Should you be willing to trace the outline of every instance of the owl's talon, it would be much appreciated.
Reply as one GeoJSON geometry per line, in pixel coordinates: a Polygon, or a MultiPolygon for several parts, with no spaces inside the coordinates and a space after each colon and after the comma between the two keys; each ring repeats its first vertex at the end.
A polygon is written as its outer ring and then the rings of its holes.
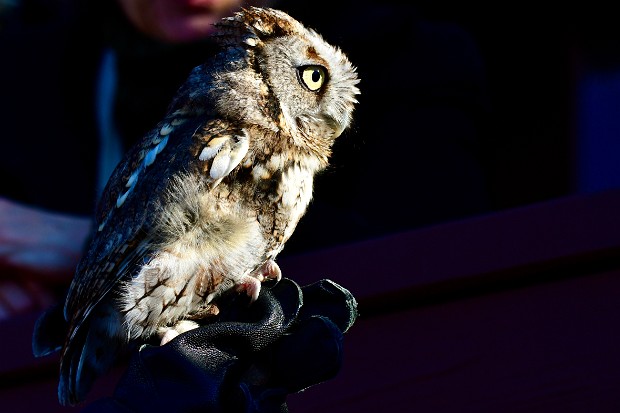
{"type": "Polygon", "coordinates": [[[278,265],[274,260],[270,259],[263,264],[253,275],[255,277],[260,281],[264,281],[265,279],[270,280],[274,280],[277,282],[281,281],[282,275],[281,270],[278,265]]]}
{"type": "Polygon", "coordinates": [[[168,329],[161,337],[160,347],[166,344],[179,335],[179,334],[180,333],[173,329],[168,329]]]}
{"type": "Polygon", "coordinates": [[[236,291],[240,292],[244,291],[250,297],[251,303],[257,300],[261,289],[261,283],[258,279],[254,277],[249,275],[244,275],[239,281],[236,285],[236,291]]]}
{"type": "Polygon", "coordinates": [[[180,320],[173,326],[159,327],[157,331],[157,335],[160,339],[160,345],[162,346],[166,344],[181,334],[196,328],[199,326],[197,323],[189,320],[180,320]]]}

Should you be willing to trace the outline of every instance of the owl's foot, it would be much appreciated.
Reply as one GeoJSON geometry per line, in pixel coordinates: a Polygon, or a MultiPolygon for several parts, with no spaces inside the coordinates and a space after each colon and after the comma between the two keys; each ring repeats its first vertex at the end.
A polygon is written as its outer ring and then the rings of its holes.
{"type": "Polygon", "coordinates": [[[201,320],[209,318],[218,315],[220,311],[216,304],[206,304],[191,312],[185,316],[185,320],[201,320]]]}
{"type": "Polygon", "coordinates": [[[278,265],[274,260],[271,259],[267,261],[251,275],[256,278],[261,282],[266,279],[271,280],[280,281],[282,277],[281,271],[278,265]]]}
{"type": "Polygon", "coordinates": [[[245,275],[237,282],[235,288],[237,292],[245,292],[250,298],[252,302],[256,301],[259,295],[261,288],[261,283],[258,279],[251,275],[245,275]]]}
{"type": "Polygon", "coordinates": [[[261,282],[267,279],[279,281],[282,278],[281,271],[278,265],[275,261],[271,259],[267,261],[251,274],[243,276],[236,284],[236,291],[240,292],[245,291],[247,295],[251,298],[251,302],[255,302],[259,295],[261,287],[261,282]]]}
{"type": "Polygon", "coordinates": [[[188,320],[180,320],[173,326],[159,327],[157,331],[157,335],[161,341],[160,345],[162,346],[181,334],[196,328],[199,326],[196,322],[188,320]]]}

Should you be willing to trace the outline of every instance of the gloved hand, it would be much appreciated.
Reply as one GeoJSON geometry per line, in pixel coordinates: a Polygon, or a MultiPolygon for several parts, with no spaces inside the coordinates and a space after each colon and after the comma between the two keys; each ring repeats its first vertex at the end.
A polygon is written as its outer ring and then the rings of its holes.
{"type": "Polygon", "coordinates": [[[126,373],[119,383],[113,397],[101,400],[87,407],[84,411],[89,413],[110,412],[192,412],[263,413],[288,412],[285,401],[287,395],[334,377],[340,369],[342,353],[342,333],[346,332],[357,318],[357,304],[350,292],[327,279],[301,288],[291,279],[283,279],[272,288],[265,284],[257,301],[249,306],[246,296],[232,294],[219,303],[220,312],[216,321],[180,335],[164,346],[142,346],[133,357],[126,373]]]}

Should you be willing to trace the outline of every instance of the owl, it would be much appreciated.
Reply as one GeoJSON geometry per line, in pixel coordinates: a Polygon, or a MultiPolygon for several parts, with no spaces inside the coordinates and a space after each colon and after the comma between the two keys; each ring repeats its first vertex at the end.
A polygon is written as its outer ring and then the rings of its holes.
{"type": "Polygon", "coordinates": [[[327,166],[333,142],[350,124],[358,90],[356,70],[340,50],[326,43],[320,36],[278,9],[248,8],[218,22],[215,38],[222,48],[212,60],[194,69],[174,98],[164,119],[128,153],[112,174],[97,208],[94,234],[70,286],[62,312],[68,330],[62,346],[53,343],[49,316],[43,316],[36,325],[33,344],[35,354],[42,355],[61,349],[59,401],[68,406],[83,400],[96,378],[106,371],[127,343],[155,339],[164,344],[182,332],[197,327],[196,321],[214,313],[214,299],[232,289],[256,299],[264,279],[279,279],[281,272],[275,261],[311,201],[314,175],[327,166]]]}

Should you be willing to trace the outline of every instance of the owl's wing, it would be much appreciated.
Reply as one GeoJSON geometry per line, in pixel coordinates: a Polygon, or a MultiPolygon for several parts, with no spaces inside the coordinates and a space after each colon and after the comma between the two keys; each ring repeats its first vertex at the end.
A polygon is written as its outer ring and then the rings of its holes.
{"type": "Polygon", "coordinates": [[[79,326],[97,304],[119,281],[130,278],[148,258],[156,235],[152,231],[160,211],[170,199],[167,194],[177,175],[190,173],[204,176],[205,185],[212,188],[237,167],[247,153],[249,145],[247,134],[242,130],[232,127],[226,122],[215,120],[207,121],[203,118],[184,118],[172,117],[165,120],[140,143],[129,152],[113,173],[101,199],[97,215],[95,234],[88,249],[77,270],[65,303],[65,317],[70,323],[70,337],[74,336],[79,326]]]}

